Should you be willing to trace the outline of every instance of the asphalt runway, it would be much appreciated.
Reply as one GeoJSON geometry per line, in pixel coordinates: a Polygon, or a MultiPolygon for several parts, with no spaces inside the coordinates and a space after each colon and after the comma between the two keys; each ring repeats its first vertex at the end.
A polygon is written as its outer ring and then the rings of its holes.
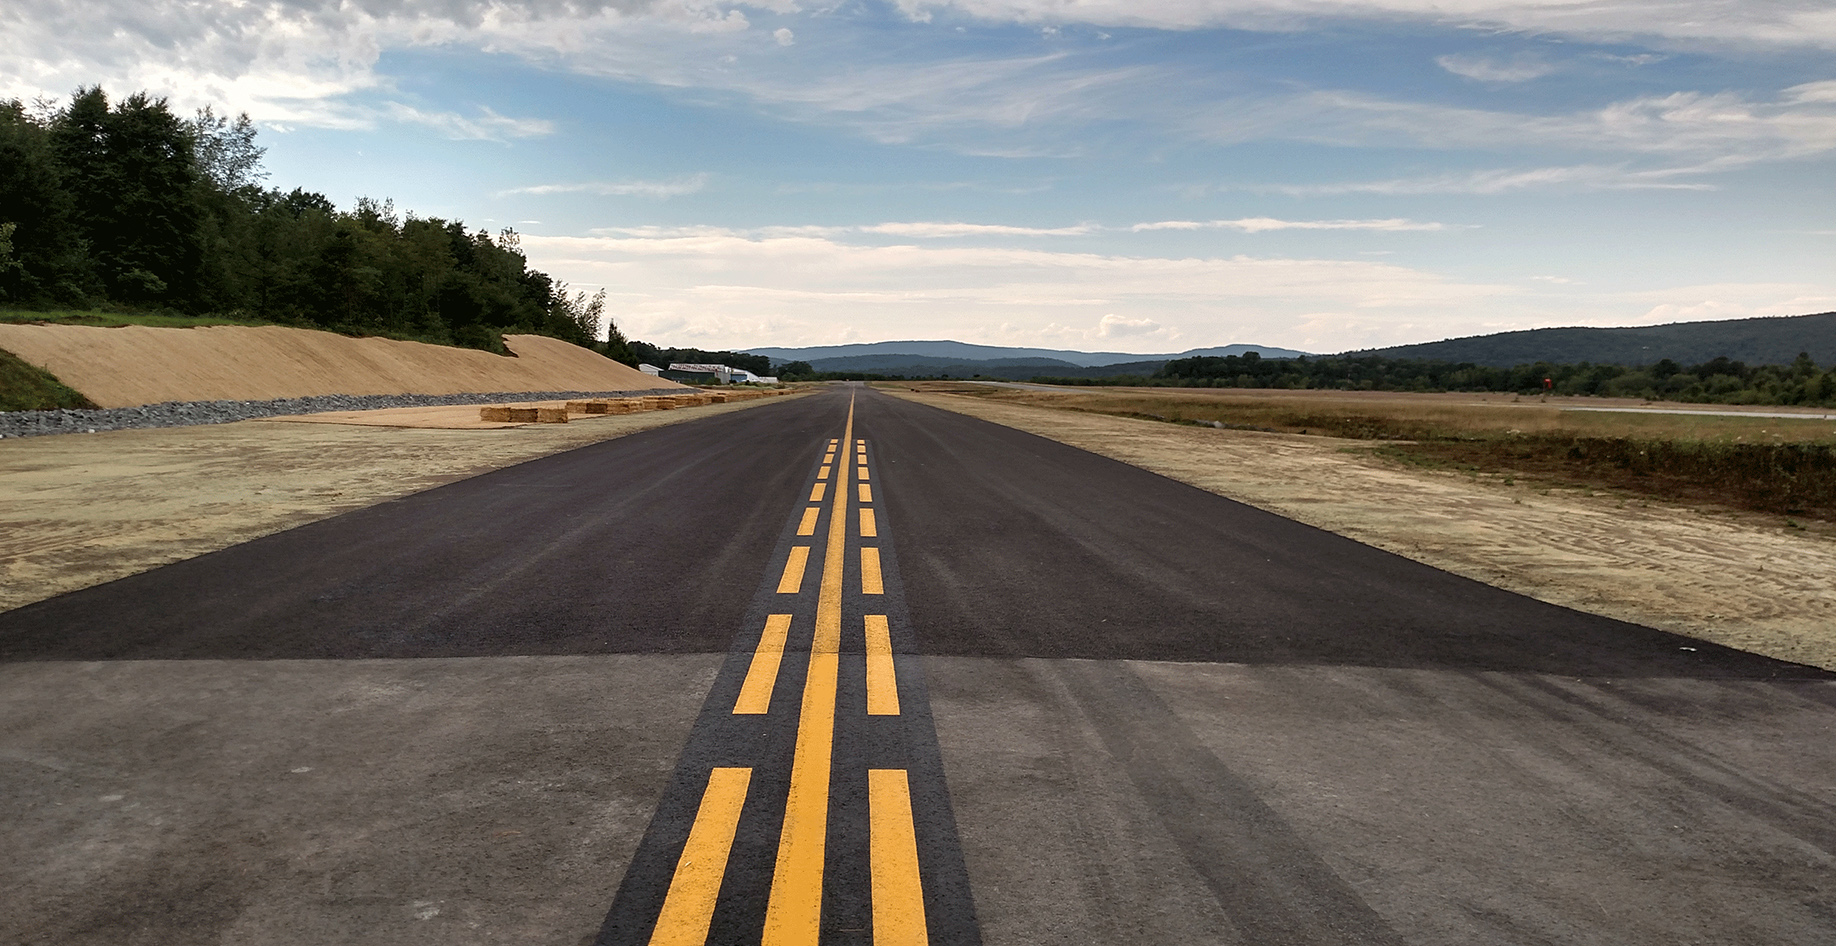
{"type": "Polygon", "coordinates": [[[1071,447],[852,386],[827,393],[624,437],[414,495],[0,615],[0,851],[0,932],[0,943],[398,942],[403,943],[1827,943],[1836,941],[1836,675],[1551,606],[1465,580],[1071,447]]]}

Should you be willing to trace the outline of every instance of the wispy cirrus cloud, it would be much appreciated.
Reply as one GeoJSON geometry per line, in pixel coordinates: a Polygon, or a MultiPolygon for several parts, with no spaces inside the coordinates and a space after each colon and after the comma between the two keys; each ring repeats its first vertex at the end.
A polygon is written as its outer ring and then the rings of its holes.
{"type": "MultiPolygon", "coordinates": [[[[1171,230],[1230,229],[1249,234],[1283,230],[1352,230],[1386,232],[1427,232],[1466,228],[1462,226],[1397,218],[1360,220],[1285,220],[1268,217],[1253,217],[1228,220],[1191,221],[1175,220],[1139,223],[1124,227],[1085,223],[1062,227],[1040,227],[952,222],[892,222],[862,225],[781,225],[744,229],[703,226],[598,228],[592,232],[602,235],[650,238],[719,236],[746,239],[808,238],[837,239],[853,234],[938,239],[952,239],[986,237],[1069,237],[1171,230]]],[[[554,193],[562,188],[523,188],[513,193],[554,193]]]]}
{"type": "MultiPolygon", "coordinates": [[[[0,8],[0,94],[28,99],[92,82],[169,94],[182,109],[211,104],[273,124],[354,128],[395,120],[432,127],[451,137],[503,140],[548,133],[547,120],[429,110],[415,103],[375,103],[394,96],[381,62],[389,52],[437,47],[511,56],[574,73],[739,96],[782,117],[844,125],[879,142],[940,142],[961,153],[1016,158],[1076,158],[1091,140],[1079,130],[1101,122],[1126,122],[1165,135],[1222,143],[1277,140],[1455,149],[1557,146],[1593,152],[1745,154],[1753,160],[1784,160],[1836,151],[1836,114],[1824,83],[1811,83],[1772,100],[1715,90],[1632,97],[1593,110],[1530,114],[1398,99],[1371,92],[1270,85],[1236,86],[1191,65],[1133,61],[1062,48],[1012,47],[1004,54],[973,56],[937,46],[909,55],[840,55],[839,19],[805,33],[752,29],[746,11],[788,16],[798,9],[790,0],[534,0],[514,4],[436,0],[16,0],[0,8]]],[[[1836,46],[1836,10],[1820,0],[1727,3],[1716,0],[1460,0],[1451,4],[1424,0],[1092,0],[903,0],[911,15],[946,10],[994,21],[1071,22],[1180,29],[1228,26],[1277,30],[1328,19],[1414,18],[1445,25],[1564,23],[1579,35],[1600,39],[1694,21],[1746,42],[1836,46]]],[[[1529,57],[1442,56],[1443,68],[1486,81],[1522,81],[1553,67],[1529,57]]]]}
{"type": "Polygon", "coordinates": [[[709,176],[706,172],[667,180],[564,183],[532,185],[508,189],[499,195],[523,195],[542,196],[562,194],[589,194],[601,196],[634,196],[664,199],[696,193],[706,188],[709,176]]]}
{"type": "Polygon", "coordinates": [[[1727,165],[1719,164],[1637,170],[1621,165],[1581,165],[1512,169],[1489,169],[1402,178],[1303,185],[1282,185],[1266,189],[1295,196],[1323,196],[1347,194],[1410,195],[1449,194],[1495,195],[1535,189],[1608,190],[1713,190],[1717,185],[1687,178],[1726,169],[1727,165]]]}
{"type": "Polygon", "coordinates": [[[1253,217],[1228,220],[1195,221],[1177,220],[1139,223],[1127,228],[1135,232],[1165,230],[1232,229],[1247,233],[1256,233],[1285,230],[1350,230],[1396,232],[1421,231],[1440,231],[1450,229],[1449,225],[1437,222],[1423,222],[1400,218],[1353,220],[1315,220],[1307,221],[1285,220],[1267,217],[1253,217]]]}
{"type": "Polygon", "coordinates": [[[487,107],[481,107],[477,116],[465,116],[454,112],[422,110],[399,102],[390,102],[382,110],[393,120],[430,127],[453,139],[502,141],[507,138],[525,138],[552,134],[556,128],[554,122],[544,119],[520,118],[502,115],[487,107]]]}
{"type": "Polygon", "coordinates": [[[1090,224],[1081,224],[1067,227],[1045,228],[952,222],[906,222],[877,224],[857,228],[859,232],[925,238],[948,238],[978,236],[1078,236],[1091,234],[1103,228],[1090,224]]]}
{"type": "Polygon", "coordinates": [[[1500,82],[1511,83],[1527,81],[1549,75],[1556,71],[1555,66],[1537,57],[1526,55],[1520,55],[1504,60],[1461,54],[1451,54],[1437,57],[1435,62],[1448,72],[1468,78],[1486,82],[1500,82]]]}
{"type": "Polygon", "coordinates": [[[930,20],[935,12],[950,12],[990,21],[1185,30],[1224,28],[1292,32],[1329,19],[1427,23],[1458,28],[1487,28],[1601,39],[1649,38],[1674,42],[1836,48],[1836,12],[1819,0],[1743,0],[1739,3],[1706,0],[1316,0],[1076,0],[894,0],[913,19],[930,20]]]}

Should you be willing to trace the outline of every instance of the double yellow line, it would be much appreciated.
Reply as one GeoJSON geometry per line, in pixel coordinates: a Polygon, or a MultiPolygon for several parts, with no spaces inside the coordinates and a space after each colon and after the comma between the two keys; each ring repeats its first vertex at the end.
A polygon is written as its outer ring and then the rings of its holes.
{"type": "MultiPolygon", "coordinates": [[[[837,702],[851,461],[865,442],[852,439],[854,409],[852,399],[842,437],[825,457],[809,501],[821,502],[832,470],[835,482],[807,675],[803,691],[789,787],[762,938],[762,946],[815,946],[819,941],[837,702]]],[[[650,942],[655,946],[704,946],[752,774],[749,768],[715,768],[712,772],[650,942]]],[[[870,884],[874,943],[878,946],[914,946],[928,942],[908,776],[903,769],[877,769],[868,771],[870,884]]],[[[733,710],[737,714],[767,713],[792,623],[791,615],[773,614],[767,622],[733,710]]],[[[886,615],[863,615],[868,715],[899,715],[897,676],[886,615]]],[[[864,449],[858,466],[861,536],[878,538],[864,449]]],[[[797,545],[790,552],[777,591],[796,594],[801,588],[811,548],[797,545]]],[[[861,592],[884,594],[878,547],[861,547],[861,592]]],[[[820,506],[804,510],[797,535],[812,535],[820,515],[820,506]]]]}

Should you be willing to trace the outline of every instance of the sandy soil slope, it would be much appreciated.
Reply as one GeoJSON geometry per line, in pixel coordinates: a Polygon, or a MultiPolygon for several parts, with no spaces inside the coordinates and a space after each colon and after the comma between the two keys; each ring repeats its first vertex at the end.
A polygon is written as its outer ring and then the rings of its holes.
{"type": "Polygon", "coordinates": [[[539,391],[619,391],[678,387],[564,341],[535,335],[510,335],[504,340],[516,358],[474,350],[376,338],[352,338],[327,332],[279,327],[217,326],[181,329],[134,326],[108,328],[47,324],[0,324],[0,347],[45,370],[103,407],[128,407],[169,401],[258,400],[315,395],[434,394],[539,391]]]}
{"type": "Polygon", "coordinates": [[[1331,438],[1210,429],[994,402],[967,395],[888,393],[1010,426],[1111,457],[1461,575],[1567,607],[1656,627],[1788,660],[1836,669],[1836,540],[1784,529],[1776,517],[1682,508],[1577,491],[1550,491],[1459,474],[1400,468],[1331,438]]]}
{"type": "MultiPolygon", "coordinates": [[[[419,429],[266,420],[217,425],[0,440],[0,611],[175,562],[309,522],[531,459],[650,428],[776,402],[766,399],[615,416],[578,417],[566,424],[536,424],[498,429],[419,429]]],[[[477,407],[463,408],[475,419],[477,407]]]]}

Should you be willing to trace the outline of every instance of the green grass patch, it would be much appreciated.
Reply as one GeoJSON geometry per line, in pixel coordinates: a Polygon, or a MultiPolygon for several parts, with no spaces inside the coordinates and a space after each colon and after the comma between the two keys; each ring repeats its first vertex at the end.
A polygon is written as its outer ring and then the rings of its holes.
{"type": "Polygon", "coordinates": [[[63,384],[48,372],[26,362],[10,352],[0,349],[0,411],[39,410],[66,408],[92,408],[96,406],[80,393],[63,384]]]}
{"type": "Polygon", "coordinates": [[[1763,512],[1836,521],[1836,445],[1825,443],[1753,443],[1552,435],[1531,436],[1430,440],[1386,444],[1376,452],[1414,464],[1561,481],[1591,488],[1618,490],[1675,501],[1720,503],[1763,512]]]}

